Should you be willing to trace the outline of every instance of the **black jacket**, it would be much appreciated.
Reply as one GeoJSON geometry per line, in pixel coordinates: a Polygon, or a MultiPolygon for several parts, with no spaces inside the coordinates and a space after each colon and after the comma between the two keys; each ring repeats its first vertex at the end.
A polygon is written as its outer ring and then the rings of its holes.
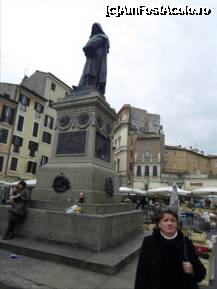
{"type": "Polygon", "coordinates": [[[28,189],[21,189],[14,192],[15,197],[17,195],[19,195],[19,197],[12,199],[14,200],[9,203],[11,203],[11,207],[9,210],[9,220],[13,221],[18,223],[24,219],[26,215],[28,206],[29,206],[30,197],[30,193],[28,189]]]}
{"type": "Polygon", "coordinates": [[[183,235],[180,231],[175,239],[169,240],[166,239],[161,235],[159,230],[155,229],[152,235],[144,238],[140,253],[136,274],[135,289],[195,289],[199,288],[196,282],[200,282],[205,277],[206,271],[199,259],[194,249],[193,243],[186,237],[186,244],[188,255],[188,261],[193,265],[193,274],[188,274],[183,271],[182,262],[184,259],[184,254],[183,235]]]}

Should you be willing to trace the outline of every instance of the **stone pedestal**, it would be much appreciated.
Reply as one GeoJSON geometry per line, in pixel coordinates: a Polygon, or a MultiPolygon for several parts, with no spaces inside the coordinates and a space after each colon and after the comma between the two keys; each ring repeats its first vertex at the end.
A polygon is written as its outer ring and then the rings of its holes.
{"type": "Polygon", "coordinates": [[[112,203],[120,201],[120,195],[117,194],[119,185],[117,177],[113,170],[112,157],[112,132],[113,124],[116,119],[116,114],[106,101],[100,95],[96,90],[89,90],[75,93],[68,96],[55,104],[54,107],[58,112],[55,137],[53,143],[52,157],[49,163],[40,168],[37,177],[37,187],[34,191],[33,198],[48,200],[65,201],[68,199],[74,200],[79,197],[79,192],[84,192],[86,203],[112,203]],[[55,179],[60,175],[60,188],[64,185],[61,180],[61,175],[67,179],[69,183],[69,187],[63,192],[59,192],[57,187],[55,191],[55,179]],[[115,193],[113,197],[105,192],[106,178],[111,178],[113,187],[115,193]]]}
{"type": "Polygon", "coordinates": [[[142,231],[142,216],[141,212],[133,211],[129,204],[120,204],[121,196],[118,192],[119,183],[118,178],[113,169],[112,156],[112,132],[113,124],[117,117],[115,112],[100,94],[95,90],[90,89],[85,91],[78,91],[69,95],[55,103],[54,107],[57,111],[56,133],[53,143],[52,157],[47,164],[40,168],[37,177],[37,186],[32,192],[32,210],[30,216],[32,216],[32,222],[35,224],[37,218],[41,218],[41,224],[45,219],[46,223],[38,229],[31,232],[31,226],[27,229],[22,229],[20,233],[44,240],[51,241],[63,242],[88,248],[97,251],[103,251],[126,240],[134,234],[142,231]],[[82,210],[81,215],[66,215],[63,209],[70,206],[79,196],[80,192],[84,193],[84,204],[81,204],[82,210]]]}

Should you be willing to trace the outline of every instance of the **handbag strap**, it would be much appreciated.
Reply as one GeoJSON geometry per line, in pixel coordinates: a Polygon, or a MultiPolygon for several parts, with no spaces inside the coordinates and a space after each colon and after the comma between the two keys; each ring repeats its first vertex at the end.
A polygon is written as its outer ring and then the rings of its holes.
{"type": "Polygon", "coordinates": [[[185,235],[183,235],[183,242],[184,256],[184,261],[187,262],[189,258],[188,257],[188,252],[187,248],[186,239],[185,235]]]}

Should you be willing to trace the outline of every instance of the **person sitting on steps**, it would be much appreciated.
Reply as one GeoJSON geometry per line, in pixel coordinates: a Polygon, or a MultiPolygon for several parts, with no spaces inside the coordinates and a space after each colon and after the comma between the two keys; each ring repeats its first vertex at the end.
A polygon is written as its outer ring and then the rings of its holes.
{"type": "Polygon", "coordinates": [[[8,225],[5,233],[2,240],[6,240],[11,239],[14,237],[15,229],[16,225],[22,222],[25,218],[27,213],[27,209],[29,204],[30,198],[30,193],[28,189],[26,188],[27,186],[25,181],[21,180],[17,185],[17,190],[13,192],[12,196],[10,198],[9,202],[11,205],[11,207],[8,212],[9,213],[8,220],[8,225]]]}

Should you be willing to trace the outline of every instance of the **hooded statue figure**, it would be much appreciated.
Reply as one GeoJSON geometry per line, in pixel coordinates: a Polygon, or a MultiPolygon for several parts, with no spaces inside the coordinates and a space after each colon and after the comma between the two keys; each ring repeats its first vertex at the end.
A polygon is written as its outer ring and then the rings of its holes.
{"type": "Polygon", "coordinates": [[[82,75],[78,85],[78,89],[86,88],[91,86],[95,88],[99,91],[102,96],[105,94],[105,90],[107,73],[107,54],[109,51],[109,40],[107,36],[102,29],[101,25],[98,23],[93,23],[91,34],[87,43],[84,47],[83,50],[86,56],[86,60],[82,75]]]}

